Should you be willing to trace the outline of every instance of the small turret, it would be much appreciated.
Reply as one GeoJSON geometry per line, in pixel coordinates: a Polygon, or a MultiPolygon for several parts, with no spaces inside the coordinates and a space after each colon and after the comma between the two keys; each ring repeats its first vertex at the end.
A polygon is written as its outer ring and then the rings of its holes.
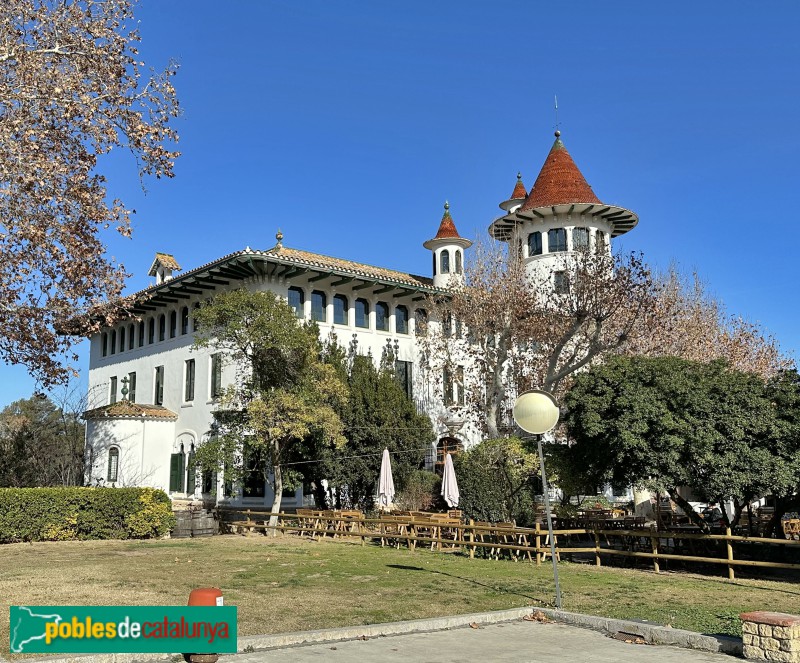
{"type": "Polygon", "coordinates": [[[520,207],[527,197],[528,193],[522,181],[522,177],[521,173],[518,173],[516,183],[510,199],[502,202],[498,205],[501,209],[509,213],[513,212],[520,207]]]}
{"type": "Polygon", "coordinates": [[[445,202],[443,216],[437,233],[434,238],[424,242],[423,246],[433,252],[433,283],[436,288],[447,288],[464,282],[464,250],[473,244],[470,240],[460,237],[449,211],[449,203],[445,202]]]}
{"type": "Polygon", "coordinates": [[[156,253],[155,258],[148,273],[149,276],[155,276],[157,286],[172,278],[173,271],[179,271],[182,269],[175,259],[173,255],[164,253],[156,253]]]}

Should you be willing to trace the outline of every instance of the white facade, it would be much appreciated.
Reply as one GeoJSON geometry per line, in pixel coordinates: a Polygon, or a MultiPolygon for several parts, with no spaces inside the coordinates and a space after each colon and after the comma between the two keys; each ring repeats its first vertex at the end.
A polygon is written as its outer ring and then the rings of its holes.
{"type": "MultiPolygon", "coordinates": [[[[333,332],[345,350],[357,344],[357,354],[371,354],[378,362],[387,345],[411,373],[411,395],[419,410],[430,416],[437,437],[419,442],[435,451],[437,444],[459,443],[467,447],[481,440],[478,424],[465,418],[458,401],[463,401],[465,367],[447,375],[428,368],[418,339],[417,316],[427,317],[425,300],[429,295],[447,294],[447,286],[463,280],[470,241],[457,234],[447,203],[438,234],[423,244],[432,253],[432,276],[422,277],[283,247],[278,233],[276,246],[264,252],[248,248],[182,274],[172,255],[158,253],[150,271],[157,283],[135,296],[134,318],[93,335],[90,340],[89,407],[87,414],[87,442],[92,460],[87,482],[162,488],[174,498],[213,498],[244,504],[272,504],[268,485],[263,497],[248,499],[235,489],[227,496],[221,475],[215,487],[187,470],[189,456],[210,434],[216,402],[215,393],[235,379],[234,368],[223,362],[219,373],[213,349],[194,349],[193,310],[216,292],[243,287],[274,292],[296,307],[299,318],[317,321],[323,340],[333,332]],[[136,388],[124,398],[125,385],[136,388]],[[449,394],[443,393],[448,378],[449,394]]],[[[495,220],[488,231],[496,238],[517,244],[532,276],[566,270],[579,244],[592,251],[610,251],[610,238],[629,230],[638,220],[632,212],[598,202],[558,138],[532,190],[527,195],[520,179],[510,200],[500,204],[506,215],[495,220]],[[551,161],[560,170],[549,171],[551,161]]],[[[294,498],[283,497],[287,507],[303,505],[303,491],[299,488],[294,498]]]]}

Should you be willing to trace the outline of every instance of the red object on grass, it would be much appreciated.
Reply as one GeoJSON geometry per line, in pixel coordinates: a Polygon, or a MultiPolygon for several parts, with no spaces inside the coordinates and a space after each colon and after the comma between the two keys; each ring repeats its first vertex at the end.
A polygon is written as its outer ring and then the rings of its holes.
{"type": "Polygon", "coordinates": [[[223,593],[219,588],[209,587],[198,588],[191,591],[187,606],[215,606],[222,605],[223,597],[223,593]]]}

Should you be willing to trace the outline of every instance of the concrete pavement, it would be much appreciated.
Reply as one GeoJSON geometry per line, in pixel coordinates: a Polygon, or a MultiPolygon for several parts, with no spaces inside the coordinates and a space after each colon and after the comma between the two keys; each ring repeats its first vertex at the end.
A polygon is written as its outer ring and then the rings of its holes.
{"type": "Polygon", "coordinates": [[[329,661],[333,663],[348,661],[392,663],[423,661],[427,663],[462,663],[466,661],[509,663],[535,662],[540,663],[714,663],[731,663],[736,660],[732,656],[661,645],[630,644],[588,629],[557,623],[519,621],[484,625],[475,628],[465,627],[436,632],[416,633],[330,643],[296,646],[225,656],[220,663],[299,663],[329,661]]]}

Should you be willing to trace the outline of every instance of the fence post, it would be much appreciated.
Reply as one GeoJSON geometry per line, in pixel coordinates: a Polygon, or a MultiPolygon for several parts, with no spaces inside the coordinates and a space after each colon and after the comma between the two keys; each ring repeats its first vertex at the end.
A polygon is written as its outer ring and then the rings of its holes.
{"type": "Polygon", "coordinates": [[[536,549],[535,554],[536,560],[536,564],[538,567],[541,563],[540,553],[539,553],[541,545],[541,524],[538,522],[536,522],[535,527],[536,531],[535,542],[536,549]]]}
{"type": "Polygon", "coordinates": [[[470,544],[469,551],[469,558],[474,559],[475,552],[474,537],[474,519],[470,518],[469,523],[470,528],[469,533],[469,540],[470,544]]]}
{"type": "Polygon", "coordinates": [[[660,570],[657,554],[658,556],[658,551],[659,541],[656,528],[654,525],[651,525],[651,540],[652,552],[654,556],[653,559],[654,572],[659,574],[660,570]]]}
{"type": "MultiPolygon", "coordinates": [[[[732,542],[730,538],[732,534],[730,527],[726,527],[726,537],[729,537],[726,539],[727,551],[727,558],[730,563],[734,560],[733,553],[733,549],[732,542]]],[[[728,577],[730,581],[735,579],[734,567],[731,563],[728,566],[728,577]]]]}
{"type": "Polygon", "coordinates": [[[597,567],[601,567],[600,546],[600,542],[598,530],[596,524],[593,529],[595,544],[595,563],[597,567]]]}

